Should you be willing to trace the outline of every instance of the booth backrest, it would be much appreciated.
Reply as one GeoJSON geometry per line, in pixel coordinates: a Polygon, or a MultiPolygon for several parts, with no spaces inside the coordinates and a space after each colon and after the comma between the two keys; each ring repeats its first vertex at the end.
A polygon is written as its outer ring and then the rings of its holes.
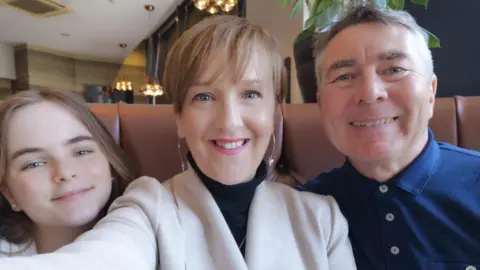
{"type": "MultiPolygon", "coordinates": [[[[133,161],[139,174],[152,176],[161,181],[167,180],[175,174],[181,172],[181,158],[185,161],[185,154],[188,148],[183,141],[179,141],[177,134],[173,110],[170,105],[120,104],[88,104],[95,114],[103,121],[120,146],[124,148],[133,161]]],[[[277,118],[275,137],[275,147],[271,144],[266,156],[270,155],[272,148],[275,148],[274,158],[278,162],[277,168],[296,172],[301,176],[308,179],[317,175],[323,171],[339,166],[344,162],[344,156],[335,149],[327,139],[323,132],[316,104],[283,104],[283,119],[280,114],[277,118]]],[[[460,97],[436,98],[434,117],[429,123],[437,140],[450,143],[462,147],[480,151],[480,96],[478,97],[460,97]]]]}

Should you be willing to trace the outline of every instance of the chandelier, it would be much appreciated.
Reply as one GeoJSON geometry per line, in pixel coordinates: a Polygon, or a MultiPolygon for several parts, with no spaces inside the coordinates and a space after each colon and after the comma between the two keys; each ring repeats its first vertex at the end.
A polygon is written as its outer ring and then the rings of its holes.
{"type": "Polygon", "coordinates": [[[116,82],[115,88],[113,89],[120,91],[131,91],[133,90],[132,86],[132,82],[124,79],[123,79],[120,81],[116,82]]]}
{"type": "Polygon", "coordinates": [[[197,9],[202,10],[206,10],[208,13],[213,14],[219,13],[221,11],[226,12],[230,12],[234,8],[238,1],[239,0],[193,0],[194,4],[197,9]]]}
{"type": "Polygon", "coordinates": [[[149,84],[151,83],[148,83],[142,86],[141,92],[146,96],[151,96],[155,97],[157,96],[161,96],[164,94],[163,87],[159,84],[155,82],[156,83],[149,84]]]}
{"type": "MultiPolygon", "coordinates": [[[[114,90],[121,91],[133,91],[132,82],[128,80],[124,79],[126,78],[124,76],[121,80],[117,81],[115,85],[114,90]]],[[[119,46],[122,50],[127,47],[127,45],[122,43],[123,44],[119,44],[119,46]]]]}

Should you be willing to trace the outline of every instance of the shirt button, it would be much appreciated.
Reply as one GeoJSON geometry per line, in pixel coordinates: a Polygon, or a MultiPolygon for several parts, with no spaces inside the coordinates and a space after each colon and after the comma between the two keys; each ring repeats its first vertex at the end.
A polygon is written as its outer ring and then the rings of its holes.
{"type": "Polygon", "coordinates": [[[394,215],[391,213],[387,213],[385,217],[386,219],[386,220],[390,222],[394,220],[394,215]]]}
{"type": "Polygon", "coordinates": [[[468,266],[464,269],[467,270],[476,270],[478,269],[474,266],[468,266]]]}
{"type": "Polygon", "coordinates": [[[400,254],[399,253],[400,251],[398,247],[397,246],[393,246],[390,248],[390,252],[394,255],[400,254]]]}
{"type": "Polygon", "coordinates": [[[384,184],[380,185],[379,188],[380,192],[385,193],[388,191],[388,186],[384,184]]]}

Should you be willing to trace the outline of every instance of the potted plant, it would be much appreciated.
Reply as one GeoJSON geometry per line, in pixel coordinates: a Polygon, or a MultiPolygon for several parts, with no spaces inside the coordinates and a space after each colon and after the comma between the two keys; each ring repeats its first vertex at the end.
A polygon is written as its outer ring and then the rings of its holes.
{"type": "MultiPolygon", "coordinates": [[[[316,103],[316,93],[317,89],[315,80],[313,50],[312,46],[314,34],[319,33],[319,34],[326,33],[332,24],[338,21],[347,9],[352,5],[357,5],[363,3],[368,4],[372,4],[381,8],[385,8],[395,10],[404,10],[405,0],[297,0],[293,1],[289,0],[277,0],[278,3],[284,7],[291,6],[290,18],[293,18],[301,12],[305,3],[309,12],[309,16],[305,22],[304,29],[296,38],[294,42],[294,57],[299,85],[304,103],[316,103]]],[[[429,35],[429,47],[434,48],[440,48],[440,41],[435,35],[426,30],[429,35]]],[[[411,3],[421,5],[427,8],[428,0],[410,0],[411,3]]]]}

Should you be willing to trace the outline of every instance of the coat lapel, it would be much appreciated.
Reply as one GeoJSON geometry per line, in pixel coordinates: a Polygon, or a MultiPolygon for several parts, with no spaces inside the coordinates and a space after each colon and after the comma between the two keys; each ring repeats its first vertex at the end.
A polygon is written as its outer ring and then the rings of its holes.
{"type": "Polygon", "coordinates": [[[185,236],[185,252],[186,268],[198,270],[224,269],[239,270],[247,270],[247,266],[239,249],[218,206],[210,193],[191,168],[174,179],[172,183],[174,195],[178,203],[180,220],[185,236]]]}
{"type": "Polygon", "coordinates": [[[290,220],[284,196],[281,196],[283,190],[275,185],[281,185],[275,183],[267,182],[263,182],[257,189],[250,208],[247,234],[246,261],[249,270],[292,269],[301,269],[302,262],[297,259],[302,257],[295,254],[297,249],[291,224],[296,221],[290,220]]]}

